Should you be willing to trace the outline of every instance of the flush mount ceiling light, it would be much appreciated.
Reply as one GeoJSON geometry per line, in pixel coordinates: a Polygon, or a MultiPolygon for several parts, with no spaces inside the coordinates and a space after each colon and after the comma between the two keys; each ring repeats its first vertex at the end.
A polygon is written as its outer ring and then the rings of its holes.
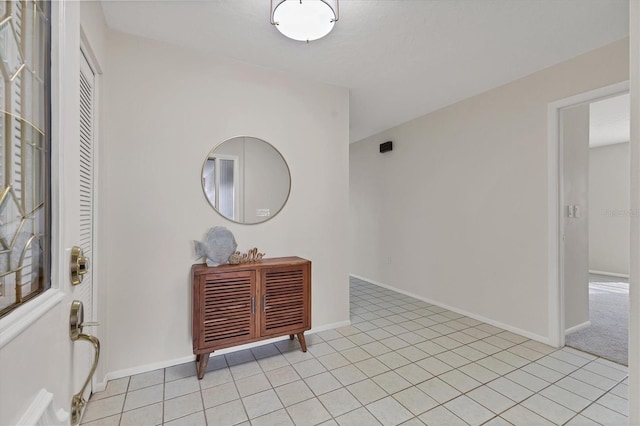
{"type": "Polygon", "coordinates": [[[294,40],[303,41],[307,42],[319,39],[327,35],[333,28],[339,17],[338,0],[271,0],[271,24],[275,26],[283,35],[294,40]]]}

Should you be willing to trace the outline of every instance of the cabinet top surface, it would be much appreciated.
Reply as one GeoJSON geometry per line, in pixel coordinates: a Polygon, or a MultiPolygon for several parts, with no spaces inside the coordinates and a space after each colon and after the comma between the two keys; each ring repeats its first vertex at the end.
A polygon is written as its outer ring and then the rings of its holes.
{"type": "Polygon", "coordinates": [[[264,258],[260,261],[235,265],[227,264],[214,267],[208,267],[205,262],[192,265],[192,270],[194,274],[206,272],[220,272],[232,270],[247,269],[253,269],[257,267],[282,266],[291,266],[298,265],[310,262],[311,261],[295,256],[289,257],[264,258]]]}

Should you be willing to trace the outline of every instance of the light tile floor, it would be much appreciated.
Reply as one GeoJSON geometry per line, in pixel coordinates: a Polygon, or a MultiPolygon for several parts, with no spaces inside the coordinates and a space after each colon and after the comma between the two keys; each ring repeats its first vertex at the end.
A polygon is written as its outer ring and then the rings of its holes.
{"type": "Polygon", "coordinates": [[[83,425],[316,425],[476,425],[562,425],[623,425],[627,423],[627,368],[570,348],[556,349],[422,301],[351,278],[351,326],[308,335],[308,353],[301,353],[297,341],[284,340],[249,350],[211,357],[206,377],[199,382],[195,376],[195,363],[190,363],[110,381],[105,391],[92,395],[83,420],[83,425]]]}

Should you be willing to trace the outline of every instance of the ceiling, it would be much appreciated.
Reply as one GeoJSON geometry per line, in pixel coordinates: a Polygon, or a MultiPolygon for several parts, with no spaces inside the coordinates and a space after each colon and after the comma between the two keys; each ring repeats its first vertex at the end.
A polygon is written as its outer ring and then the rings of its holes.
{"type": "Polygon", "coordinates": [[[350,141],[355,141],[617,40],[628,36],[628,0],[340,0],[340,20],[328,37],[308,44],[287,39],[271,26],[269,20],[269,0],[146,1],[102,1],[103,10],[110,28],[218,56],[222,56],[348,88],[350,92],[350,141]]]}
{"type": "Polygon", "coordinates": [[[595,147],[625,142],[630,141],[630,94],[626,94],[618,96],[612,97],[592,103],[590,105],[589,133],[590,147],[595,147]]]}

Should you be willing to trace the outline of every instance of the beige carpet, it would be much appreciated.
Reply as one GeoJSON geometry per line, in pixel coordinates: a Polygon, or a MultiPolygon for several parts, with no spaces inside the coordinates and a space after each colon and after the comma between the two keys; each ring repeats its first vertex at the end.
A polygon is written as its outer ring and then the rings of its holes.
{"type": "Polygon", "coordinates": [[[589,283],[590,303],[590,326],[566,336],[566,345],[610,360],[623,365],[628,365],[628,312],[629,306],[628,283],[622,282],[594,281],[589,283]]]}

